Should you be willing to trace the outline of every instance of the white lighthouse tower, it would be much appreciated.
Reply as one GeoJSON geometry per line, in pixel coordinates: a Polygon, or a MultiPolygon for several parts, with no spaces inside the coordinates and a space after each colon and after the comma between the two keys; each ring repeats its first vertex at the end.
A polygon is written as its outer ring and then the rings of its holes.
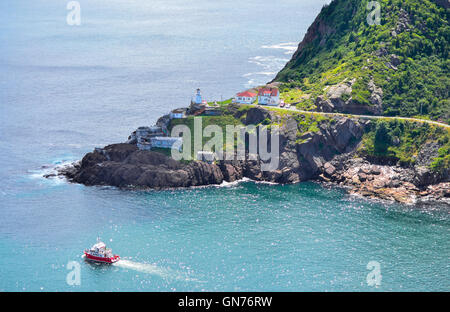
{"type": "Polygon", "coordinates": [[[207,103],[202,99],[201,90],[198,88],[195,93],[194,98],[191,98],[191,104],[189,110],[190,110],[190,114],[195,114],[196,112],[200,112],[205,110],[207,103]]]}
{"type": "Polygon", "coordinates": [[[202,99],[201,90],[198,88],[196,91],[195,99],[194,103],[198,105],[202,104],[202,99]]]}

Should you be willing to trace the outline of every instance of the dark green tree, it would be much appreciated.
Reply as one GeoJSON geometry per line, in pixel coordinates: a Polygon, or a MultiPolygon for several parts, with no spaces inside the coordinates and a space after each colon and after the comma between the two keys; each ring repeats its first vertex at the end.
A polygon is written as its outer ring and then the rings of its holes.
{"type": "Polygon", "coordinates": [[[387,127],[385,122],[381,122],[377,123],[374,141],[374,148],[375,154],[381,155],[385,155],[392,141],[392,138],[387,127]]]}

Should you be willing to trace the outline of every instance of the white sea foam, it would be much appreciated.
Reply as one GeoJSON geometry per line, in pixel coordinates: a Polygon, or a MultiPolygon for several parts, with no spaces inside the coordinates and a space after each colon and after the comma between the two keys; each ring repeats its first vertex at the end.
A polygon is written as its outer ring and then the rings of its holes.
{"type": "Polygon", "coordinates": [[[248,73],[243,75],[243,77],[248,78],[246,77],[250,77],[254,75],[259,75],[272,76],[276,74],[278,72],[263,71],[262,72],[248,73]]]}
{"type": "Polygon", "coordinates": [[[74,160],[69,160],[64,159],[60,160],[55,160],[53,163],[44,165],[39,169],[32,170],[28,170],[29,176],[31,179],[51,181],[52,183],[59,184],[64,183],[66,180],[64,176],[58,175],[58,172],[73,165],[74,160]]]}
{"type": "Polygon", "coordinates": [[[249,62],[260,66],[264,68],[264,72],[275,72],[282,68],[289,59],[287,58],[279,57],[271,55],[269,56],[257,56],[249,58],[249,62]]]}
{"type": "Polygon", "coordinates": [[[279,183],[272,182],[266,181],[260,181],[250,180],[253,182],[257,184],[261,184],[274,185],[278,185],[279,183]]]}
{"type": "Polygon", "coordinates": [[[283,52],[282,56],[279,55],[257,56],[249,58],[249,63],[255,64],[263,68],[263,70],[255,72],[247,73],[242,76],[248,79],[246,86],[248,88],[253,87],[267,83],[268,77],[274,77],[276,73],[280,71],[289,60],[286,56],[291,56],[297,49],[298,43],[294,42],[287,42],[285,43],[281,43],[269,45],[265,45],[261,46],[261,49],[269,49],[277,51],[281,50],[283,52]]]}
{"type": "Polygon", "coordinates": [[[291,55],[297,50],[298,46],[298,43],[294,42],[288,42],[286,43],[282,43],[271,45],[264,45],[260,48],[269,49],[280,49],[286,51],[283,53],[287,55],[291,55]]]}
{"type": "Polygon", "coordinates": [[[167,268],[160,267],[155,264],[135,262],[130,260],[122,259],[112,265],[125,269],[133,270],[139,272],[147,274],[155,275],[165,279],[169,279],[189,281],[199,281],[192,278],[187,274],[167,268]]]}
{"type": "Polygon", "coordinates": [[[248,178],[244,178],[246,177],[243,178],[239,180],[235,180],[237,181],[231,182],[223,181],[220,185],[216,185],[216,187],[231,187],[239,185],[240,183],[252,181],[248,178]]]}

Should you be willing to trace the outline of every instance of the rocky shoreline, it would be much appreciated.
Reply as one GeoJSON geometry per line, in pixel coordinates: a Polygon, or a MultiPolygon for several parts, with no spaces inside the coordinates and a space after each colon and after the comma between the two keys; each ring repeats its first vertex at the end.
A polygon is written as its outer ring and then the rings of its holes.
{"type": "MultiPolygon", "coordinates": [[[[344,117],[338,117],[332,122],[322,122],[317,132],[307,132],[298,139],[299,124],[293,117],[285,117],[280,128],[280,146],[279,169],[271,171],[261,171],[261,162],[257,160],[248,160],[220,161],[209,163],[200,161],[178,162],[159,152],[139,150],[135,144],[125,143],[113,144],[86,154],[81,161],[72,166],[61,169],[58,174],[67,177],[69,181],[86,185],[109,185],[123,188],[130,187],[161,189],[212,185],[219,185],[224,182],[233,182],[246,178],[251,180],[285,184],[290,184],[305,181],[316,181],[327,182],[348,188],[350,193],[360,195],[367,198],[374,198],[410,204],[422,202],[438,202],[450,205],[450,181],[448,172],[437,174],[427,168],[436,147],[432,145],[428,146],[419,154],[416,167],[408,168],[361,157],[357,152],[357,148],[361,141],[365,129],[370,122],[344,117]]],[[[280,123],[280,116],[261,107],[253,107],[246,114],[244,124],[258,124],[268,119],[275,123],[280,123]]],[[[231,106],[228,112],[238,115],[243,113],[231,106]]]]}
{"type": "Polygon", "coordinates": [[[373,164],[362,158],[349,158],[342,163],[335,160],[324,165],[323,172],[319,177],[319,180],[331,183],[348,188],[350,193],[368,198],[399,202],[407,204],[430,203],[436,202],[450,204],[450,182],[445,182],[431,183],[426,179],[435,179],[426,168],[419,168],[417,171],[411,168],[403,168],[398,166],[394,166],[373,164]]]}

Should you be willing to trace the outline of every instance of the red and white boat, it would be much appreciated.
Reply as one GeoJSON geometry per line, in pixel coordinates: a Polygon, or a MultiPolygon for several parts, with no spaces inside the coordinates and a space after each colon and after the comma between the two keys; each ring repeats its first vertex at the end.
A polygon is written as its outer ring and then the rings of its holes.
{"type": "Polygon", "coordinates": [[[107,248],[106,247],[105,243],[99,241],[89,249],[84,250],[85,259],[91,261],[105,263],[114,263],[120,260],[120,256],[118,255],[114,255],[112,254],[112,250],[107,248]]]}

